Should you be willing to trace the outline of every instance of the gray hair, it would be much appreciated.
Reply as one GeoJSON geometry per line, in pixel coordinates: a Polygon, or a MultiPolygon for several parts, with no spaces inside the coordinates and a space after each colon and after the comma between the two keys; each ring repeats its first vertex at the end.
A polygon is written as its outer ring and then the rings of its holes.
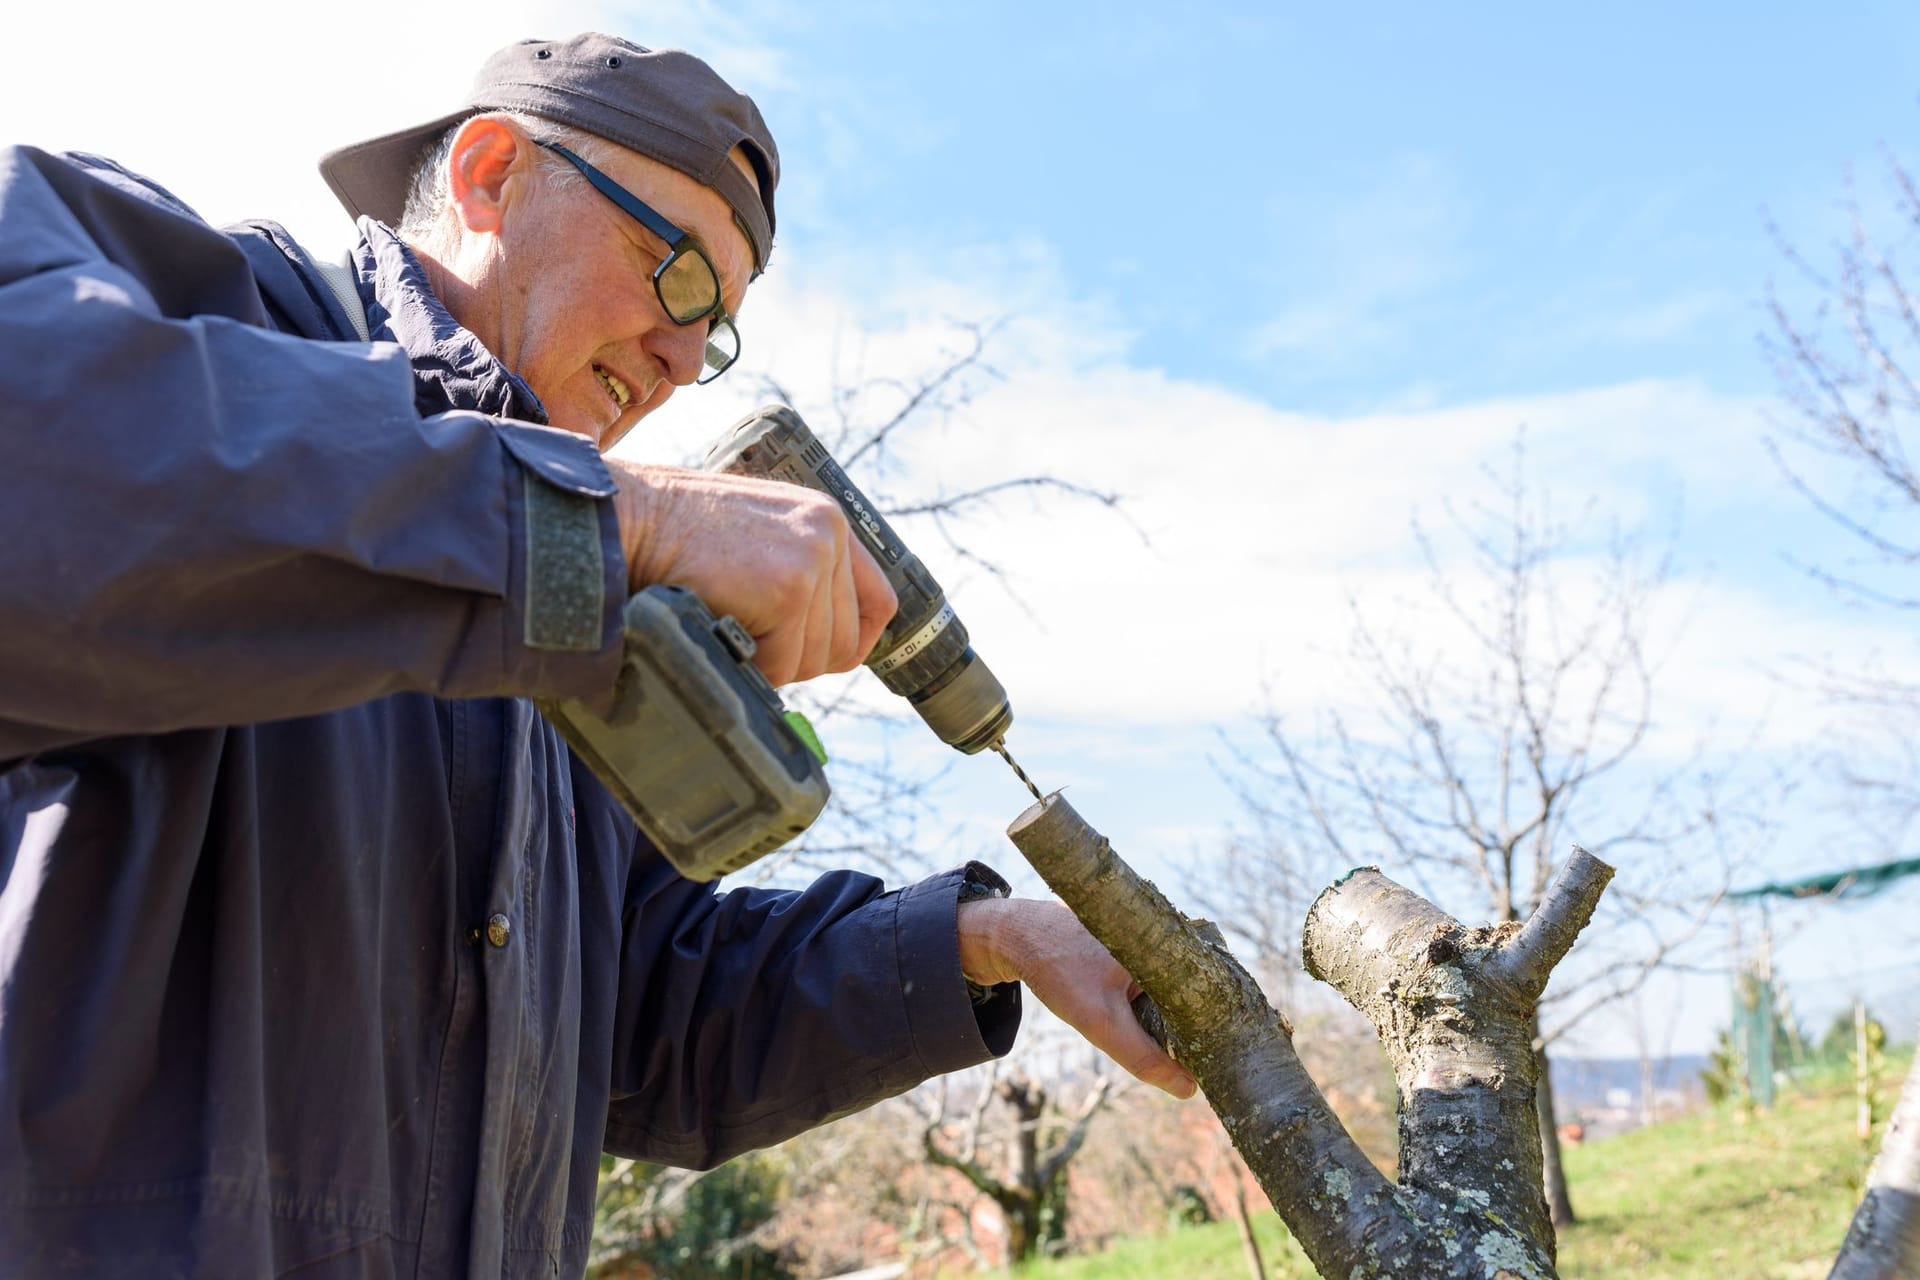
{"type": "MultiPolygon", "coordinates": [[[[449,168],[455,139],[466,119],[448,127],[424,153],[410,180],[407,200],[398,231],[413,237],[425,237],[435,229],[450,199],[449,168]]],[[[510,120],[535,140],[561,143],[590,163],[601,164],[611,145],[596,135],[531,114],[514,111],[490,111],[475,114],[510,120]]],[[[563,184],[584,180],[583,175],[563,158],[541,149],[534,158],[550,178],[563,184]]]]}

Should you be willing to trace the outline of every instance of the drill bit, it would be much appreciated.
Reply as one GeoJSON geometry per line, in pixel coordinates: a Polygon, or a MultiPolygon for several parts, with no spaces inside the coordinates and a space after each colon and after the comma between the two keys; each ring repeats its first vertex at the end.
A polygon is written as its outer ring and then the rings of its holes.
{"type": "Polygon", "coordinates": [[[1004,738],[998,738],[988,745],[1008,764],[1038,802],[1045,798],[1037,787],[1022,768],[1013,758],[1005,747],[1004,738]]]}

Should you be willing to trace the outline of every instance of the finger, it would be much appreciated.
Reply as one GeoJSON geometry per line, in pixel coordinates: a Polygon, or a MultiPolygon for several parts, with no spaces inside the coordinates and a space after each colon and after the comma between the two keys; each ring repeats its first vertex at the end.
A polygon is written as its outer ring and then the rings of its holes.
{"type": "Polygon", "coordinates": [[[1102,998],[1078,1008],[1070,997],[1047,1001],[1045,992],[1036,992],[1052,1009],[1128,1073],[1180,1099],[1193,1097],[1198,1088],[1192,1076],[1139,1026],[1131,1006],[1102,998]]]}
{"type": "Polygon", "coordinates": [[[859,650],[862,660],[872,652],[886,626],[892,619],[898,607],[897,597],[880,566],[865,546],[855,540],[850,547],[851,566],[858,605],[859,627],[859,650]]]}
{"type": "Polygon", "coordinates": [[[812,578],[804,619],[804,645],[795,680],[810,679],[831,669],[833,637],[833,583],[829,572],[822,572],[812,578]]]}
{"type": "Polygon", "coordinates": [[[1096,975],[1085,971],[1075,975],[1029,975],[1029,984],[1038,998],[1130,1074],[1181,1099],[1193,1097],[1198,1088],[1192,1076],[1145,1031],[1123,993],[1131,983],[1124,971],[1102,951],[1096,975]]]}
{"type": "Polygon", "coordinates": [[[798,628],[788,623],[782,623],[767,633],[757,637],[753,662],[770,684],[778,687],[794,682],[800,665],[802,638],[798,628]]]}
{"type": "Polygon", "coordinates": [[[832,582],[832,642],[830,671],[847,671],[859,666],[869,650],[860,649],[860,620],[858,596],[854,578],[852,547],[836,560],[832,582]]]}
{"type": "MultiPolygon", "coordinates": [[[[1131,1075],[1178,1098],[1190,1098],[1200,1091],[1200,1084],[1176,1061],[1135,1023],[1135,1029],[1139,1034],[1124,1034],[1131,1043],[1131,1055],[1124,1046],[1116,1046],[1115,1060],[1131,1075]]],[[[1133,1009],[1127,1009],[1127,1017],[1133,1017],[1133,1009]]]]}
{"type": "Polygon", "coordinates": [[[1027,984],[1034,996],[1132,1075],[1179,1098],[1191,1098],[1198,1089],[1191,1075],[1145,1032],[1134,1013],[1128,997],[1139,988],[1129,974],[1063,903],[1042,903],[1013,899],[1006,904],[1019,910],[1018,924],[1001,929],[1001,943],[1010,949],[1014,975],[1027,984]]]}
{"type": "Polygon", "coordinates": [[[1197,1081],[1141,1027],[1129,1003],[1114,1015],[1116,1034],[1109,1051],[1114,1060],[1132,1075],[1181,1099],[1192,1098],[1197,1091],[1197,1081]]]}

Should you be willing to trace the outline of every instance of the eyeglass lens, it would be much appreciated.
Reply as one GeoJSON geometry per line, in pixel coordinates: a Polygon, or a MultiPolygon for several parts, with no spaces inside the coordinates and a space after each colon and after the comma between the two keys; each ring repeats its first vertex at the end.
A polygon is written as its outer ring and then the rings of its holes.
{"type": "Polygon", "coordinates": [[[707,336],[704,356],[707,372],[698,380],[703,383],[710,381],[731,366],[740,354],[740,340],[738,332],[730,321],[720,320],[715,323],[707,336]]]}
{"type": "Polygon", "coordinates": [[[660,297],[671,318],[678,323],[688,323],[710,312],[719,300],[719,284],[712,268],[702,254],[684,249],[674,256],[659,273],[656,283],[660,297]]]}

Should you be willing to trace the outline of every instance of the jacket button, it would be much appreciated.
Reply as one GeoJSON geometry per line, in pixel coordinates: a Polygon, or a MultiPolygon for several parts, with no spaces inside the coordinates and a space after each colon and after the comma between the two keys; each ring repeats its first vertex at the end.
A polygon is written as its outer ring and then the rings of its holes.
{"type": "Polygon", "coordinates": [[[497,913],[489,917],[486,927],[487,940],[494,948],[501,948],[507,944],[511,933],[511,922],[506,915],[497,913]]]}

